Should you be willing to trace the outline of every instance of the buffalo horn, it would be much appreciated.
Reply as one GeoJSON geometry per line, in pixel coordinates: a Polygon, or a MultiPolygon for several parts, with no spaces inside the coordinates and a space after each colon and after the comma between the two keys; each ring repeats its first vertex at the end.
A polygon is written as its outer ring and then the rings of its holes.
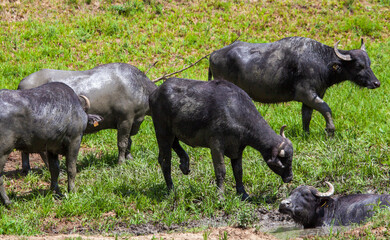
{"type": "Polygon", "coordinates": [[[338,57],[343,60],[346,61],[351,61],[352,59],[350,55],[348,54],[341,54],[337,48],[338,44],[339,44],[340,40],[336,42],[334,46],[334,51],[337,56],[338,57]]]}
{"type": "Polygon", "coordinates": [[[360,49],[366,52],[366,50],[363,38],[361,40],[361,45],[360,49]]]}
{"type": "Polygon", "coordinates": [[[322,193],[317,190],[317,193],[315,193],[315,196],[320,197],[329,197],[333,195],[334,193],[334,189],[333,185],[329,182],[325,181],[325,183],[329,186],[329,190],[327,192],[323,193],[322,193]]]}
{"type": "Polygon", "coordinates": [[[79,95],[79,97],[85,100],[86,104],[86,107],[85,105],[84,109],[86,112],[88,111],[90,107],[90,103],[89,99],[85,96],[83,95],[79,95]]]}
{"type": "Polygon", "coordinates": [[[286,137],[284,133],[284,129],[288,126],[284,125],[283,125],[280,130],[280,134],[283,138],[287,138],[286,137]]]}
{"type": "Polygon", "coordinates": [[[278,156],[281,157],[285,157],[285,153],[284,149],[281,149],[284,147],[285,143],[284,141],[279,145],[278,150],[278,156]]]}

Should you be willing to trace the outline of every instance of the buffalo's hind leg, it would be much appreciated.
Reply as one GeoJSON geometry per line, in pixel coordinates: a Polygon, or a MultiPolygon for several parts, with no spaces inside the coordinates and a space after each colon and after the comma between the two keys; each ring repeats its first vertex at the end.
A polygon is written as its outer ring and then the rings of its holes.
{"type": "Polygon", "coordinates": [[[175,190],[174,189],[174,187],[173,182],[171,176],[171,151],[172,143],[174,138],[173,137],[163,138],[162,140],[161,136],[159,139],[158,137],[159,152],[158,161],[161,167],[164,177],[168,190],[169,191],[175,190]]]}
{"type": "Polygon", "coordinates": [[[224,153],[223,153],[221,145],[218,143],[214,143],[210,148],[212,157],[215,175],[216,179],[217,187],[219,192],[220,198],[222,201],[224,198],[224,181],[226,173],[226,169],[224,161],[224,153]]]}
{"type": "Polygon", "coordinates": [[[128,139],[128,143],[125,154],[125,159],[128,160],[133,160],[133,156],[131,154],[131,147],[132,143],[131,136],[133,136],[137,134],[144,119],[143,117],[134,121],[132,125],[130,133],[130,137],[128,139]]]}
{"type": "Polygon", "coordinates": [[[50,189],[57,195],[61,197],[62,197],[62,195],[58,185],[58,179],[60,171],[59,161],[58,156],[57,154],[51,152],[47,152],[48,161],[49,165],[49,169],[51,177],[51,184],[50,189]]]}
{"type": "Polygon", "coordinates": [[[177,137],[175,137],[173,142],[172,147],[180,159],[180,166],[179,166],[183,174],[187,175],[190,173],[189,164],[189,156],[181,146],[177,137]]]}
{"type": "Polygon", "coordinates": [[[167,187],[169,192],[175,189],[173,183],[171,176],[171,163],[172,147],[175,137],[167,125],[163,121],[162,119],[157,120],[153,116],[153,121],[155,129],[156,136],[159,148],[158,161],[161,167],[167,187]]]}
{"type": "Polygon", "coordinates": [[[27,175],[31,169],[29,159],[29,153],[21,152],[22,160],[22,173],[23,175],[27,175]]]}

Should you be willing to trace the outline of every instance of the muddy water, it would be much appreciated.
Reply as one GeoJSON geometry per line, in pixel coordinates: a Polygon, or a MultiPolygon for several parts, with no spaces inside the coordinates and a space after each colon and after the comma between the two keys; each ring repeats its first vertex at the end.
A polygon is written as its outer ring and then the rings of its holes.
{"type": "Polygon", "coordinates": [[[314,228],[304,229],[304,228],[300,226],[295,225],[293,226],[280,226],[276,228],[272,229],[267,229],[263,231],[279,239],[284,240],[296,238],[302,238],[310,236],[323,236],[328,235],[332,233],[345,231],[349,229],[348,227],[328,227],[314,228]]]}

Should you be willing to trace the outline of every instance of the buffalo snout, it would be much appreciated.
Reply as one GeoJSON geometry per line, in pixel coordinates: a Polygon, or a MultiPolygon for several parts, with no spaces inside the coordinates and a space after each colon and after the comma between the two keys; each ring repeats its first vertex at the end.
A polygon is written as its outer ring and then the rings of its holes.
{"type": "Polygon", "coordinates": [[[374,89],[380,87],[380,81],[378,80],[371,82],[370,86],[367,87],[370,89],[374,89]]]}

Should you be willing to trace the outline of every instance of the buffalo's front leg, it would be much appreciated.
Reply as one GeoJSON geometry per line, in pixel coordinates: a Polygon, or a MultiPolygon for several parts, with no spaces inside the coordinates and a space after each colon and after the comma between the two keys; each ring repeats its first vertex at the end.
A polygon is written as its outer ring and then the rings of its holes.
{"type": "Polygon", "coordinates": [[[248,199],[249,197],[250,196],[246,193],[242,180],[242,175],[243,177],[242,170],[242,154],[241,156],[235,159],[231,159],[231,163],[236,183],[236,188],[237,194],[242,196],[241,199],[244,200],[248,199]]]}
{"type": "Polygon", "coordinates": [[[10,205],[11,203],[11,202],[8,197],[5,190],[4,186],[3,177],[3,171],[5,164],[7,160],[7,155],[4,155],[0,157],[0,194],[2,202],[6,205],[10,205]]]}
{"type": "MultiPolygon", "coordinates": [[[[118,124],[117,131],[117,136],[118,156],[118,164],[121,164],[125,162],[126,158],[126,154],[129,144],[131,141],[130,137],[130,133],[132,126],[133,120],[129,120],[133,118],[129,118],[127,119],[122,121],[118,124]]],[[[128,151],[129,155],[130,153],[130,148],[128,151]]],[[[130,158],[131,154],[129,157],[130,158]]]]}
{"type": "Polygon", "coordinates": [[[313,94],[308,94],[303,96],[301,100],[304,104],[311,108],[316,110],[322,114],[325,119],[326,123],[326,129],[327,133],[331,136],[333,136],[335,129],[332,118],[332,112],[330,108],[327,103],[320,98],[316,93],[311,93],[313,94]]]}
{"type": "Polygon", "coordinates": [[[172,147],[180,159],[180,168],[183,174],[187,175],[190,173],[189,164],[189,159],[188,155],[185,151],[181,146],[177,137],[176,136],[173,142],[172,147]]]}
{"type": "Polygon", "coordinates": [[[311,108],[305,104],[303,102],[302,104],[302,118],[303,130],[307,133],[311,132],[310,131],[309,127],[312,116],[313,108],[311,108]]]}

